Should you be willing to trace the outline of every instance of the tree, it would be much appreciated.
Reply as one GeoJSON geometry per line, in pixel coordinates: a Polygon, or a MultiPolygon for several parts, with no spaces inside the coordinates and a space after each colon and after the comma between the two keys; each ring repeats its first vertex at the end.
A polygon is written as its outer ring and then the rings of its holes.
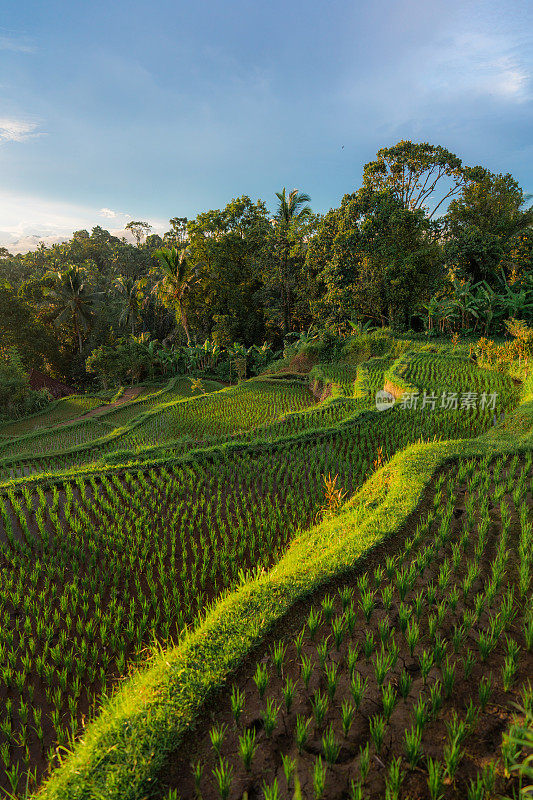
{"type": "Polygon", "coordinates": [[[48,303],[52,306],[51,319],[57,325],[69,320],[71,321],[78,344],[80,354],[83,348],[82,332],[86,332],[90,326],[92,318],[92,309],[95,298],[95,294],[86,283],[84,271],[75,266],[71,266],[63,272],[57,272],[55,286],[46,290],[45,296],[48,303]]]}
{"type": "Polygon", "coordinates": [[[404,207],[414,211],[426,207],[435,192],[442,187],[444,193],[429,214],[430,220],[447,199],[458,194],[469,178],[478,173],[481,168],[470,169],[463,166],[461,160],[455,155],[441,146],[403,140],[393,146],[379,150],[375,160],[365,165],[363,175],[363,186],[374,191],[390,191],[404,207]]]}
{"type": "Polygon", "coordinates": [[[485,170],[463,187],[459,198],[451,202],[445,218],[447,238],[446,253],[449,263],[458,269],[463,276],[477,282],[483,280],[494,286],[501,269],[512,261],[512,253],[519,235],[533,226],[533,207],[524,208],[525,196],[515,179],[509,174],[495,174],[485,170]]]}
{"type": "Polygon", "coordinates": [[[285,336],[291,329],[291,313],[293,301],[294,281],[294,265],[291,259],[291,252],[302,240],[301,234],[303,223],[313,214],[308,204],[311,199],[309,195],[294,189],[287,195],[285,186],[282,191],[276,193],[279,203],[274,219],[274,247],[277,263],[276,277],[280,288],[283,319],[283,332],[285,336]]]}
{"type": "Polygon", "coordinates": [[[262,270],[267,259],[272,228],[265,205],[261,200],[253,201],[245,195],[232,199],[224,208],[203,212],[188,223],[188,251],[191,264],[196,270],[198,279],[188,298],[189,319],[194,319],[194,327],[200,340],[211,339],[225,345],[233,341],[244,342],[248,345],[263,341],[265,333],[264,314],[264,299],[262,295],[262,270]]]}
{"type": "Polygon", "coordinates": [[[6,352],[0,354],[0,418],[6,417],[11,418],[34,413],[47,405],[50,401],[51,397],[47,390],[36,391],[31,389],[29,378],[26,372],[21,358],[16,348],[11,348],[6,352]]]}
{"type": "Polygon", "coordinates": [[[148,250],[153,250],[158,249],[163,246],[164,246],[164,242],[161,236],[157,234],[149,234],[146,238],[144,245],[148,250]]]}
{"type": "Polygon", "coordinates": [[[187,217],[175,217],[168,220],[171,227],[170,231],[166,232],[164,236],[165,242],[169,244],[173,244],[176,246],[183,246],[187,241],[187,225],[188,221],[187,217]]]}
{"type": "Polygon", "coordinates": [[[378,192],[363,186],[358,192],[344,197],[340,209],[327,214],[319,229],[319,233],[309,249],[309,259],[314,258],[317,253],[323,253],[326,258],[321,274],[326,290],[321,306],[328,312],[330,321],[338,324],[353,317],[364,318],[401,329],[409,325],[410,318],[430,294],[438,275],[440,249],[431,236],[430,223],[422,209],[412,210],[406,207],[392,191],[385,189],[378,192]]]}
{"type": "Polygon", "coordinates": [[[132,336],[135,332],[135,328],[141,320],[141,313],[142,298],[141,281],[129,277],[119,276],[114,284],[120,296],[121,302],[121,311],[119,323],[131,326],[131,330],[132,336]]]}
{"type": "Polygon", "coordinates": [[[43,369],[46,364],[57,366],[59,359],[59,348],[57,340],[53,337],[50,331],[36,316],[34,309],[23,298],[19,297],[9,283],[0,281],[0,346],[2,350],[16,346],[27,368],[43,369]]]}
{"type": "Polygon", "coordinates": [[[11,257],[11,255],[7,248],[2,246],[0,246],[0,258],[7,258],[11,257]]]}
{"type": "Polygon", "coordinates": [[[132,384],[139,381],[143,375],[149,372],[152,360],[148,347],[133,337],[120,339],[112,346],[101,346],[92,351],[86,362],[86,372],[97,374],[105,389],[109,386],[124,383],[129,379],[132,384]]]}
{"type": "Polygon", "coordinates": [[[185,297],[197,279],[197,273],[191,266],[186,248],[179,249],[173,248],[161,248],[153,253],[154,257],[158,260],[159,266],[163,276],[154,286],[153,291],[165,306],[170,307],[179,312],[179,316],[189,345],[191,340],[185,305],[185,297]]]}
{"type": "Polygon", "coordinates": [[[131,221],[125,225],[125,229],[130,230],[136,241],[137,247],[141,247],[140,246],[144,237],[148,235],[152,227],[149,223],[141,221],[131,221]]]}

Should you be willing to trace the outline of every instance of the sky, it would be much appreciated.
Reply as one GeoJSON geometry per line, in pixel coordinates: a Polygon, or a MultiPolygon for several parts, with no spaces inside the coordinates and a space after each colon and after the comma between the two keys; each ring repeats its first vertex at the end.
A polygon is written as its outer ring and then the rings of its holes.
{"type": "Polygon", "coordinates": [[[275,208],[275,193],[284,186],[309,192],[313,210],[324,212],[360,186],[363,165],[380,149],[404,139],[443,145],[469,164],[481,164],[496,172],[511,172],[526,192],[533,192],[533,3],[516,0],[493,2],[461,0],[291,0],[195,0],[105,0],[2,0],[0,19],[0,243],[15,253],[68,237],[74,230],[98,225],[119,233],[130,219],[147,220],[157,233],[167,230],[170,216],[194,217],[199,211],[223,207],[231,198],[246,194],[275,208]]]}

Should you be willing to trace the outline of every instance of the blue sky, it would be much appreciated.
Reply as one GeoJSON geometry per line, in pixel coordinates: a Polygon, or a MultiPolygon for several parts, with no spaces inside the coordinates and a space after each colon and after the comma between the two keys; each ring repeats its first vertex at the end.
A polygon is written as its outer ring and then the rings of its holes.
{"type": "Polygon", "coordinates": [[[192,216],[204,209],[221,207],[233,197],[245,193],[273,204],[274,193],[284,185],[309,192],[314,210],[327,211],[360,185],[362,166],[381,148],[404,138],[444,145],[470,164],[482,164],[497,172],[512,172],[526,191],[533,191],[533,4],[522,1],[472,2],[453,0],[294,1],[210,0],[95,1],[3,0],[0,21],[0,242],[15,250],[68,235],[74,229],[98,224],[118,232],[130,218],[150,220],[156,230],[165,230],[170,216],[192,216]]]}

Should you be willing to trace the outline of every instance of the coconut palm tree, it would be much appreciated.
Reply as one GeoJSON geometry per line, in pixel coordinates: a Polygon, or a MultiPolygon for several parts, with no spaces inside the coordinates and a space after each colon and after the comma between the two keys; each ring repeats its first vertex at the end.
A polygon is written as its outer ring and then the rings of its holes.
{"type": "Polygon", "coordinates": [[[141,320],[140,312],[141,306],[141,302],[140,281],[129,277],[119,276],[115,282],[115,288],[120,296],[122,309],[119,320],[119,324],[124,324],[131,327],[131,333],[134,335],[136,327],[141,320]]]}
{"type": "Polygon", "coordinates": [[[46,290],[45,296],[48,303],[52,306],[51,319],[56,325],[71,320],[78,343],[79,352],[82,353],[82,333],[89,329],[93,315],[93,306],[97,295],[86,282],[84,270],[72,265],[62,272],[56,273],[54,285],[46,290]]]}
{"type": "Polygon", "coordinates": [[[274,224],[281,242],[281,270],[280,279],[284,334],[288,333],[290,329],[291,293],[290,252],[294,232],[298,224],[306,220],[312,213],[309,203],[311,198],[308,194],[300,192],[296,189],[291,190],[287,196],[285,186],[282,191],[276,193],[279,203],[274,219],[274,224]]]}
{"type": "Polygon", "coordinates": [[[154,257],[158,260],[163,276],[155,285],[152,291],[166,307],[171,307],[179,312],[179,318],[183,326],[188,345],[192,344],[184,301],[187,294],[198,279],[196,270],[191,266],[186,247],[181,249],[163,247],[153,253],[154,257]]]}

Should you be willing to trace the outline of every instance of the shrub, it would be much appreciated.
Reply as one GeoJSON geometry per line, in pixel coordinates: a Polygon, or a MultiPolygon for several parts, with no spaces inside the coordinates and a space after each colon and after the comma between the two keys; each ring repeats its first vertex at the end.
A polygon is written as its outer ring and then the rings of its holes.
{"type": "Polygon", "coordinates": [[[51,396],[47,390],[36,391],[31,389],[28,375],[25,370],[18,352],[15,348],[11,348],[0,359],[0,418],[12,419],[34,413],[45,407],[51,401],[51,396]]]}

